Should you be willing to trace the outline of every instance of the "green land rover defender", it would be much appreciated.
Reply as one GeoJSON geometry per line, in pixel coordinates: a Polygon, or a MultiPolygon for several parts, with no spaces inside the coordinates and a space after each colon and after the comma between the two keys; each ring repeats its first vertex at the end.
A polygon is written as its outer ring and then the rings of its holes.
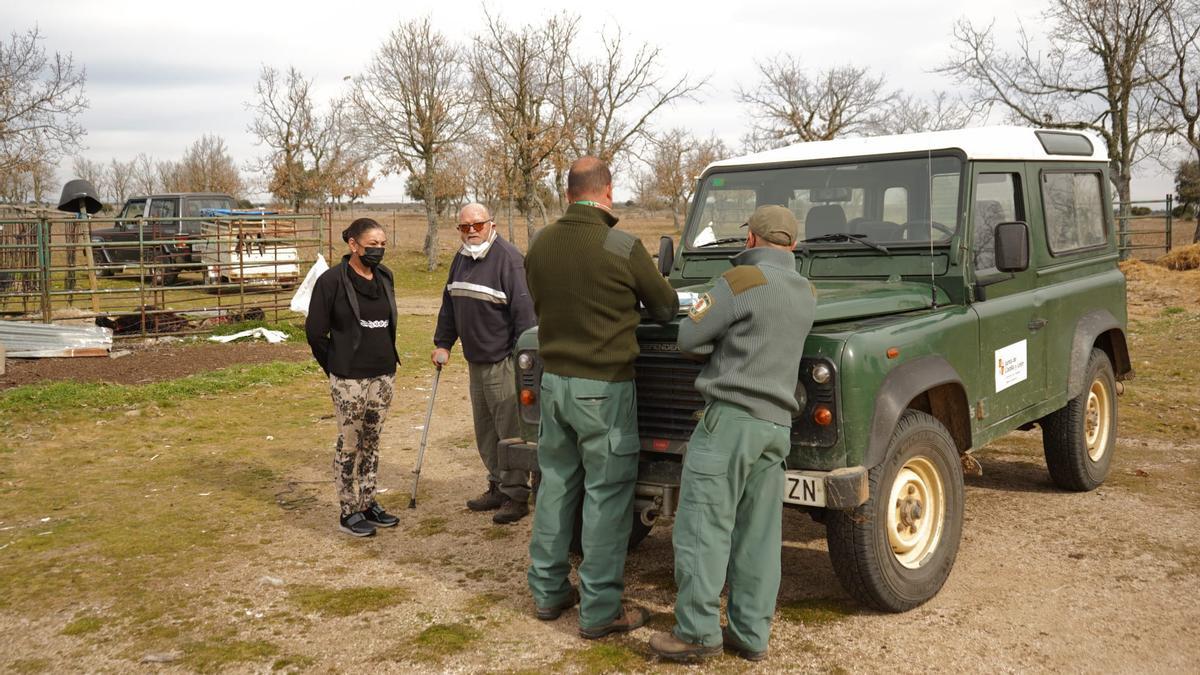
{"type": "MultiPolygon", "coordinates": [[[[717,162],[702,174],[677,254],[668,236],[660,243],[659,266],[681,296],[680,314],[667,326],[644,320],[637,330],[642,353],[636,363],[637,410],[641,449],[631,547],[645,537],[658,518],[673,516],[678,499],[682,458],[704,402],[692,383],[703,365],[678,353],[677,323],[744,246],[746,221],[756,207],[775,203],[791,209],[802,225],[795,264],[819,295],[814,326],[804,345],[783,508],[803,509],[825,525],[832,564],[842,585],[857,600],[884,611],[906,611],[936,595],[951,571],[963,529],[964,472],[979,470],[972,453],[1013,430],[1040,427],[1050,476],[1063,490],[1094,490],[1107,476],[1116,440],[1118,382],[1133,377],[1127,348],[1125,279],[1119,269],[1106,148],[1098,138],[1081,132],[995,127],[941,132],[807,143],[717,162]]],[[[540,368],[535,327],[520,337],[517,348],[517,377],[524,437],[503,442],[501,463],[535,471],[540,368]]]]}

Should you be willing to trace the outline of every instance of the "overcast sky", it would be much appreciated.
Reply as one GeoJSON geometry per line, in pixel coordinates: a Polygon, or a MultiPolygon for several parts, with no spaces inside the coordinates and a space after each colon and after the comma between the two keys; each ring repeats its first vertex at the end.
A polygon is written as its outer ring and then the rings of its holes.
{"type": "MultiPolygon", "coordinates": [[[[428,14],[438,29],[464,40],[476,39],[483,26],[482,5],[476,0],[422,0],[337,2],[225,0],[183,3],[158,1],[7,0],[0,8],[0,25],[19,32],[38,25],[48,51],[69,52],[86,67],[90,108],[81,118],[88,132],[80,154],[99,161],[131,159],[141,151],[160,159],[177,159],[200,134],[221,135],[240,164],[265,153],[246,129],[252,115],[246,110],[261,65],[295,66],[313,80],[318,102],[344,92],[345,76],[359,73],[388,32],[403,21],[428,14]]],[[[615,0],[611,2],[493,2],[488,5],[512,24],[537,21],[564,8],[581,16],[579,43],[585,50],[598,43],[601,29],[619,24],[634,43],[648,42],[662,47],[666,72],[710,77],[697,103],[686,102],[662,112],[655,126],[685,126],[701,136],[713,132],[735,148],[748,125],[746,108],[736,102],[735,88],[756,82],[755,61],[784,51],[799,55],[814,69],[850,63],[884,74],[891,86],[923,94],[935,89],[952,89],[952,83],[931,71],[948,58],[951,23],[962,14],[981,24],[994,18],[999,38],[1010,39],[1019,19],[1034,27],[1045,0],[961,1],[918,0],[824,3],[756,0],[674,3],[639,0],[615,0]]],[[[1134,183],[1134,199],[1158,199],[1174,188],[1171,179],[1157,165],[1142,165],[1134,183]]],[[[380,180],[368,201],[406,201],[401,178],[380,180]]],[[[60,166],[60,177],[66,180],[70,159],[60,166]]]]}

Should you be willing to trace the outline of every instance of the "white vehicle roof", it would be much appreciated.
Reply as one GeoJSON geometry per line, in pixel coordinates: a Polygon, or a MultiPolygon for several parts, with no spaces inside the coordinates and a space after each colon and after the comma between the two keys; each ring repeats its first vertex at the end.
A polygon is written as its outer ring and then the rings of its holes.
{"type": "Polygon", "coordinates": [[[1087,131],[1040,129],[1007,126],[992,126],[954,130],[897,135],[851,138],[803,143],[715,162],[707,168],[738,167],[766,164],[778,164],[830,159],[864,158],[868,157],[953,149],[963,152],[968,160],[1081,161],[1108,162],[1106,146],[1097,134],[1087,131]],[[1068,153],[1050,154],[1043,145],[1042,138],[1052,137],[1077,146],[1082,145],[1081,138],[1086,138],[1091,144],[1090,155],[1078,150],[1068,153]]]}

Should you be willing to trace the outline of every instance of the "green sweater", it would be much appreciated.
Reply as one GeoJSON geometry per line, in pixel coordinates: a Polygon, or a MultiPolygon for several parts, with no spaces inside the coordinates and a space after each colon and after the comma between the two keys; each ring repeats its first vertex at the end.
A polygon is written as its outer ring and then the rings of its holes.
{"type": "Polygon", "coordinates": [[[539,351],[546,371],[563,376],[616,382],[634,379],[633,363],[639,352],[635,331],[640,319],[639,300],[652,320],[668,322],[678,310],[678,296],[659,272],[638,237],[614,228],[618,218],[601,208],[572,203],[561,218],[540,232],[531,245],[525,260],[527,282],[538,320],[539,351]]]}
{"type": "Polygon", "coordinates": [[[790,427],[792,415],[799,410],[796,393],[800,363],[806,338],[812,327],[816,304],[813,288],[796,270],[793,252],[766,248],[744,250],[734,258],[735,267],[726,272],[680,323],[678,341],[679,351],[710,357],[694,384],[707,402],[722,401],[741,407],[754,417],[790,427]]]}

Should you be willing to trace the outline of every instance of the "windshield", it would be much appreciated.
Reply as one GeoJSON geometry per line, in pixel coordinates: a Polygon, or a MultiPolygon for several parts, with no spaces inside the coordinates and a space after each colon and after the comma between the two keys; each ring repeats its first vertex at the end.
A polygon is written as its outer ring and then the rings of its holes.
{"type": "Polygon", "coordinates": [[[743,170],[710,174],[705,180],[692,207],[686,239],[687,249],[737,247],[748,231],[742,226],[757,207],[775,203],[789,208],[800,222],[800,240],[823,237],[843,247],[847,238],[828,235],[858,235],[872,242],[888,244],[947,242],[958,228],[959,186],[963,162],[957,156],[936,156],[929,158],[897,159],[799,167],[743,170]]]}

